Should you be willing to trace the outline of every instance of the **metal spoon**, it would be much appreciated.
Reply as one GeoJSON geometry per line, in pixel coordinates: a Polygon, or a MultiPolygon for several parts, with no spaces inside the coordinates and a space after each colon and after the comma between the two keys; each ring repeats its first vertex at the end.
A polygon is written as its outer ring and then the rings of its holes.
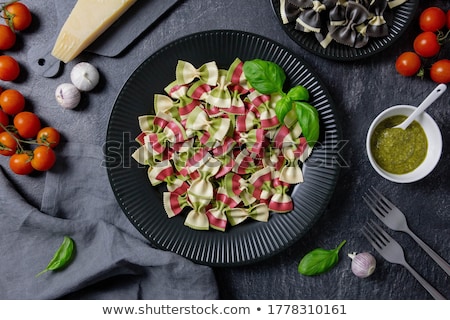
{"type": "Polygon", "coordinates": [[[404,130],[422,113],[446,91],[447,87],[445,84],[439,84],[424,100],[409,117],[400,124],[392,128],[400,128],[404,130]]]}

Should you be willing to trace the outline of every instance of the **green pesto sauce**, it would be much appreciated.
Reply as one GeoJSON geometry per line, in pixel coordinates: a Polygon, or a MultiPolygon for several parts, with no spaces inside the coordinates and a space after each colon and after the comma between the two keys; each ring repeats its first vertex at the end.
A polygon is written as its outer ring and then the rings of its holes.
{"type": "Polygon", "coordinates": [[[423,129],[418,122],[415,121],[404,130],[393,127],[399,124],[406,119],[406,116],[392,116],[384,120],[376,127],[371,138],[371,151],[375,160],[382,169],[394,174],[404,174],[412,171],[418,167],[424,160],[426,156],[428,147],[427,138],[423,129]]]}

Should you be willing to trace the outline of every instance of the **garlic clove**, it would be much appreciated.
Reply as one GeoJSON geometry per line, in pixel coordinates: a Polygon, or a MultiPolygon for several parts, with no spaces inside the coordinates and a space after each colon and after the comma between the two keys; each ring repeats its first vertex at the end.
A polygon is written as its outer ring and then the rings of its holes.
{"type": "Polygon", "coordinates": [[[98,70],[91,64],[87,62],[80,62],[73,67],[70,74],[70,78],[73,84],[81,91],[90,91],[95,88],[99,81],[100,76],[98,70]]]}
{"type": "Polygon", "coordinates": [[[62,83],[56,88],[55,92],[55,96],[56,100],[60,106],[66,109],[73,109],[78,106],[79,103],[81,99],[81,94],[77,87],[70,83],[62,83]]]}
{"type": "Polygon", "coordinates": [[[364,253],[352,253],[347,255],[352,259],[351,269],[354,274],[358,277],[363,278],[365,278],[371,275],[375,271],[376,267],[376,261],[372,254],[371,254],[367,252],[362,252],[364,253]]]}

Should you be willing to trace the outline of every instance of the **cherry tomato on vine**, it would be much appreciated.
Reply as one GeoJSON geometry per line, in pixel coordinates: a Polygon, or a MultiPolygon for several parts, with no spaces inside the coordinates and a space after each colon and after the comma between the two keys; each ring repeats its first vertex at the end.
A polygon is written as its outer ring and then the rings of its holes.
{"type": "Polygon", "coordinates": [[[397,58],[396,62],[395,67],[398,73],[402,75],[407,77],[415,75],[418,73],[421,67],[421,61],[419,56],[414,52],[404,52],[397,58]]]}
{"type": "Polygon", "coordinates": [[[7,89],[0,94],[0,106],[6,114],[11,115],[15,115],[22,111],[25,107],[25,99],[23,95],[18,91],[14,89],[7,89]]]}
{"type": "Polygon", "coordinates": [[[34,171],[34,169],[31,164],[32,156],[26,153],[15,153],[17,154],[13,154],[10,158],[9,165],[11,170],[15,173],[19,175],[27,175],[34,171]]]}
{"type": "Polygon", "coordinates": [[[16,34],[12,31],[10,27],[6,25],[0,25],[0,50],[8,50],[13,47],[16,41],[16,34]]]}
{"type": "Polygon", "coordinates": [[[447,21],[447,17],[445,12],[441,9],[437,7],[429,7],[422,12],[419,18],[419,24],[422,31],[428,31],[435,32],[441,29],[446,25],[447,21]]]}
{"type": "Polygon", "coordinates": [[[1,57],[0,55],[0,80],[8,81],[12,81],[16,79],[19,76],[20,72],[20,67],[18,63],[15,59],[10,56],[6,55],[2,55],[1,57]]]}
{"type": "Polygon", "coordinates": [[[445,83],[445,84],[450,82],[450,60],[446,59],[441,59],[443,60],[439,60],[432,65],[430,71],[430,76],[433,81],[437,83],[445,83]]]}
{"type": "Polygon", "coordinates": [[[34,169],[40,171],[46,171],[52,168],[54,164],[56,161],[56,156],[54,151],[50,147],[44,146],[38,146],[33,152],[33,157],[31,161],[31,164],[34,169]]]}
{"type": "Polygon", "coordinates": [[[440,50],[440,45],[438,41],[437,36],[435,33],[428,31],[423,32],[416,37],[413,44],[414,50],[417,54],[423,57],[428,58],[432,57],[438,54],[440,50]]]}
{"type": "Polygon", "coordinates": [[[17,147],[17,140],[8,132],[1,132],[0,135],[0,153],[1,155],[10,156],[14,154],[15,154],[17,147]]]}
{"type": "Polygon", "coordinates": [[[3,16],[5,20],[8,24],[10,26],[15,30],[20,31],[24,30],[29,27],[32,21],[32,16],[30,11],[27,6],[20,2],[15,2],[8,5],[4,8],[3,16]]]}
{"type": "Polygon", "coordinates": [[[36,139],[38,143],[47,145],[51,148],[55,148],[59,143],[60,141],[60,134],[55,128],[51,127],[44,127],[46,128],[42,128],[38,133],[36,139]]]}
{"type": "Polygon", "coordinates": [[[27,111],[22,111],[15,116],[13,120],[14,127],[16,128],[20,136],[27,139],[36,137],[37,133],[41,129],[41,125],[40,120],[37,115],[31,112],[27,111]]]}
{"type": "MultiPolygon", "coordinates": [[[[0,109],[0,122],[5,128],[9,123],[9,118],[7,114],[5,113],[0,109]]],[[[0,126],[0,132],[3,132],[4,131],[3,127],[0,126]]]]}

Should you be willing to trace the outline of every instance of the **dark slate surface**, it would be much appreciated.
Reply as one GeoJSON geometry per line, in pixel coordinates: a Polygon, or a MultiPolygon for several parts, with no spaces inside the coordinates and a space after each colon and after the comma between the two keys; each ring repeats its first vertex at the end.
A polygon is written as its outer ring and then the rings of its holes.
{"type": "MultiPolygon", "coordinates": [[[[346,164],[342,169],[336,190],[324,214],[303,239],[276,256],[254,265],[215,269],[222,299],[430,299],[429,295],[404,267],[388,263],[375,253],[360,232],[363,225],[374,217],[360,198],[370,185],[376,186],[406,213],[410,227],[437,252],[448,261],[450,257],[449,237],[450,233],[450,156],[449,143],[450,95],[446,94],[428,111],[436,120],[443,133],[444,147],[441,160],[431,175],[419,182],[402,185],[390,182],[377,175],[370,165],[365,152],[365,137],[371,120],[386,107],[398,104],[417,104],[436,86],[432,81],[401,77],[394,71],[395,58],[403,51],[411,50],[414,37],[418,32],[417,17],[403,37],[386,51],[379,55],[355,62],[342,63],[317,57],[299,47],[285,34],[273,12],[270,1],[247,0],[243,1],[234,0],[214,2],[188,0],[182,1],[117,57],[109,58],[86,52],[64,68],[57,78],[45,78],[33,72],[27,61],[27,52],[53,39],[58,22],[53,1],[30,0],[26,2],[35,15],[32,27],[19,35],[18,44],[10,54],[16,57],[22,67],[22,75],[14,84],[27,97],[29,107],[37,112],[44,122],[59,128],[67,141],[103,144],[110,111],[115,99],[123,84],[139,64],[159,48],[182,36],[200,31],[215,29],[233,29],[247,31],[267,36],[293,51],[309,63],[319,75],[333,97],[347,143],[341,152],[346,164]],[[75,111],[63,111],[54,100],[54,90],[58,84],[70,81],[69,71],[76,62],[88,60],[98,67],[101,73],[101,83],[93,92],[83,95],[82,106],[75,111]],[[348,240],[341,253],[339,264],[329,273],[314,277],[306,277],[297,273],[298,261],[309,251],[317,247],[334,248],[344,239],[348,240]],[[375,275],[363,280],[356,277],[350,271],[350,260],[345,254],[354,251],[371,251],[377,257],[378,267],[375,275]]],[[[410,264],[444,295],[450,299],[450,279],[406,234],[390,232],[405,247],[406,257],[410,264]]],[[[45,175],[23,177],[9,176],[32,204],[39,206],[45,175]]],[[[450,2],[443,0],[421,1],[420,8],[435,4],[450,10],[450,2]]],[[[7,167],[6,158],[0,158],[0,165],[7,167]]],[[[448,49],[442,53],[442,57],[450,57],[448,49]]],[[[1,87],[11,87],[9,83],[0,82],[1,87]]]]}

